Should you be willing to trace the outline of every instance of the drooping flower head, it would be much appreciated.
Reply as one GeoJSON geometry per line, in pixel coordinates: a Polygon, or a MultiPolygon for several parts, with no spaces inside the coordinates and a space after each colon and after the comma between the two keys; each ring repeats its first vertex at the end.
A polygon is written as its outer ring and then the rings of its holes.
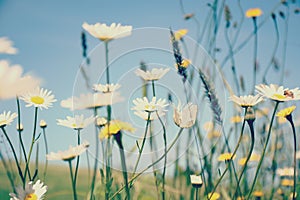
{"type": "Polygon", "coordinates": [[[15,98],[21,94],[27,91],[29,91],[35,88],[40,84],[40,80],[32,76],[26,75],[27,76],[22,76],[23,70],[21,66],[19,65],[10,65],[9,61],[4,60],[0,60],[0,100],[2,99],[6,99],[15,98]]]}
{"type": "Polygon", "coordinates": [[[68,119],[57,119],[57,124],[63,126],[74,129],[75,130],[80,130],[84,128],[89,125],[95,121],[95,117],[91,116],[85,119],[83,115],[75,115],[75,117],[71,117],[69,116],[65,117],[68,119]]]}
{"type": "Polygon", "coordinates": [[[47,124],[45,120],[40,120],[40,127],[42,128],[46,128],[47,126],[47,124]]]}
{"type": "Polygon", "coordinates": [[[7,126],[5,125],[10,125],[13,120],[18,116],[17,113],[11,113],[11,111],[6,112],[5,110],[4,112],[0,114],[0,126],[1,128],[7,126]]]}
{"type": "Polygon", "coordinates": [[[132,30],[132,26],[123,26],[120,24],[113,23],[109,26],[105,24],[97,23],[93,25],[91,23],[91,25],[85,22],[82,26],[86,31],[94,37],[99,39],[102,41],[106,41],[106,42],[110,41],[114,39],[125,37],[131,35],[132,30]]]}
{"type": "Polygon", "coordinates": [[[276,115],[278,117],[282,117],[286,118],[288,116],[292,114],[292,113],[296,108],[297,107],[293,105],[293,106],[288,107],[279,111],[276,115]]]}
{"type": "Polygon", "coordinates": [[[6,37],[0,37],[0,55],[1,53],[4,54],[15,54],[18,52],[18,48],[17,50],[14,46],[13,48],[13,42],[6,37]]]}
{"type": "Polygon", "coordinates": [[[9,199],[12,200],[43,200],[44,198],[44,196],[47,191],[47,187],[44,183],[39,180],[38,179],[34,185],[33,182],[30,182],[26,184],[25,188],[24,190],[22,186],[16,188],[16,195],[15,193],[11,193],[9,194],[11,198],[9,199]]]}
{"type": "Polygon", "coordinates": [[[26,107],[27,107],[33,106],[41,109],[47,109],[50,107],[52,107],[53,103],[57,101],[52,93],[52,91],[48,91],[47,89],[39,88],[39,87],[34,90],[25,94],[24,94],[19,98],[23,100],[27,103],[26,107]]]}
{"type": "Polygon", "coordinates": [[[300,100],[300,90],[297,88],[292,89],[286,88],[282,87],[284,86],[280,86],[273,84],[268,85],[262,84],[255,86],[257,92],[261,95],[275,101],[282,102],[294,100],[300,100]]]}
{"type": "Polygon", "coordinates": [[[87,142],[85,142],[79,145],[74,147],[70,146],[68,150],[64,151],[58,151],[57,153],[51,152],[50,154],[46,155],[48,161],[49,160],[57,160],[70,161],[72,160],[83,153],[84,152],[85,152],[89,145],[87,142]]]}
{"type": "Polygon", "coordinates": [[[253,107],[254,106],[264,100],[263,99],[260,95],[254,95],[256,96],[251,95],[245,96],[241,96],[239,97],[235,95],[231,95],[229,99],[240,106],[245,108],[249,107],[253,107]]]}
{"type": "Polygon", "coordinates": [[[112,120],[102,128],[99,134],[99,137],[101,140],[109,137],[113,135],[118,133],[118,132],[122,130],[132,132],[136,131],[135,130],[135,129],[130,123],[124,122],[120,120],[112,120]]]}
{"type": "Polygon", "coordinates": [[[145,71],[141,69],[137,69],[135,72],[136,75],[141,77],[146,81],[155,81],[160,79],[171,69],[167,68],[163,68],[157,69],[159,68],[153,68],[150,72],[149,70],[145,71]]]}
{"type": "Polygon", "coordinates": [[[183,107],[181,107],[181,103],[179,103],[177,107],[174,107],[174,110],[173,119],[176,125],[182,128],[189,128],[194,125],[194,124],[196,120],[198,107],[195,105],[191,103],[189,103],[183,107]]]}
{"type": "Polygon", "coordinates": [[[263,13],[261,9],[259,8],[250,8],[252,9],[248,9],[246,12],[246,17],[249,18],[255,18],[261,16],[263,13]]]}

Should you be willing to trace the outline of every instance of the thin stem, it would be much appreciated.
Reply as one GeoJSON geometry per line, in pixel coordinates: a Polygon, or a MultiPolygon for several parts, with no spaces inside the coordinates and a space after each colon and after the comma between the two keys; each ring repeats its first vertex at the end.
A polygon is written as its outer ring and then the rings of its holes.
{"type": "Polygon", "coordinates": [[[196,195],[195,200],[198,200],[199,198],[199,188],[196,188],[196,195]]]}
{"type": "Polygon", "coordinates": [[[35,107],[34,122],[34,126],[32,138],[31,144],[28,156],[28,161],[27,159],[26,165],[24,179],[26,182],[26,175],[28,171],[29,179],[31,180],[29,165],[30,160],[33,148],[35,142],[35,138],[37,125],[38,107],[35,107]]]}
{"type": "Polygon", "coordinates": [[[18,172],[21,179],[23,183],[25,182],[24,179],[25,179],[23,175],[22,171],[20,167],[16,153],[12,143],[5,130],[4,126],[1,127],[1,128],[12,150],[16,165],[17,165],[18,172]]]}
{"type": "Polygon", "coordinates": [[[74,200],[77,200],[76,187],[76,182],[75,184],[73,173],[71,160],[69,160],[68,163],[69,163],[70,175],[72,183],[73,195],[74,200]]]}
{"type": "Polygon", "coordinates": [[[292,118],[292,115],[291,114],[286,117],[289,122],[290,122],[292,129],[293,134],[294,146],[294,162],[293,166],[294,168],[294,177],[293,194],[293,200],[296,200],[296,173],[297,169],[296,168],[297,159],[296,157],[297,147],[297,143],[296,139],[297,140],[295,128],[292,118]]]}
{"type": "MultiPolygon", "coordinates": [[[[47,140],[45,128],[46,130],[45,126],[43,129],[42,127],[43,133],[43,135],[45,147],[46,155],[48,154],[48,145],[47,140]]],[[[44,175],[44,182],[45,180],[45,179],[47,171],[48,163],[48,159],[46,159],[45,164],[44,173],[43,177],[44,175]]]]}
{"type": "Polygon", "coordinates": [[[258,165],[254,178],[250,191],[248,195],[247,200],[249,200],[250,197],[254,188],[256,181],[258,177],[259,171],[263,161],[267,147],[268,143],[270,138],[271,132],[272,127],[275,116],[276,111],[280,102],[278,101],[276,101],[276,102],[272,116],[269,128],[268,133],[264,146],[262,154],[260,159],[258,165]]]}
{"type": "MultiPolygon", "coordinates": [[[[242,178],[243,174],[245,171],[247,167],[247,165],[250,159],[254,148],[255,138],[253,123],[253,120],[247,120],[248,125],[250,129],[251,137],[251,143],[250,150],[248,154],[242,170],[238,180],[238,184],[237,182],[238,186],[242,178]]],[[[237,188],[236,191],[235,190],[234,197],[237,193],[237,188]]]]}
{"type": "MultiPolygon", "coordinates": [[[[76,187],[77,179],[78,171],[79,167],[80,157],[78,154],[77,159],[75,171],[74,180],[75,185],[76,187]]],[[[81,142],[80,133],[80,129],[78,129],[77,132],[77,143],[79,146],[81,142]]]]}
{"type": "MultiPolygon", "coordinates": [[[[136,179],[153,166],[160,162],[166,155],[165,153],[164,155],[163,155],[158,159],[140,172],[134,175],[128,182],[130,184],[136,179]]],[[[168,148],[166,153],[168,153],[172,148],[175,144],[179,138],[183,130],[183,128],[180,128],[180,129],[175,138],[172,142],[170,146],[168,148]]],[[[124,186],[122,187],[109,198],[110,199],[114,199],[114,197],[115,197],[126,187],[124,186]]]]}
{"type": "MultiPolygon", "coordinates": [[[[234,150],[230,159],[231,160],[233,159],[239,147],[243,137],[243,135],[245,124],[246,120],[245,122],[245,117],[247,112],[247,108],[245,108],[244,118],[242,126],[240,135],[238,141],[238,142],[234,150]]],[[[227,165],[227,166],[223,173],[218,180],[211,193],[212,195],[216,190],[217,188],[224,176],[228,170],[228,169],[230,166],[231,165],[227,165]]],[[[239,188],[239,184],[237,184],[237,188],[239,188]]],[[[211,197],[210,195],[210,197],[209,200],[211,197]]]]}
{"type": "Polygon", "coordinates": [[[109,68],[108,59],[109,61],[108,56],[108,51],[109,53],[108,46],[108,41],[106,41],[104,42],[105,46],[105,57],[106,71],[106,81],[108,85],[110,83],[109,68]]]}
{"type": "Polygon", "coordinates": [[[257,59],[257,51],[258,41],[257,26],[257,22],[256,17],[251,18],[253,19],[254,29],[254,52],[253,69],[253,85],[252,94],[254,94],[256,82],[257,66],[258,68],[257,64],[258,66],[257,59]]]}
{"type": "Polygon", "coordinates": [[[142,144],[139,148],[138,146],[139,154],[137,160],[135,164],[134,170],[133,172],[133,176],[134,176],[137,170],[138,165],[141,158],[141,154],[142,154],[146,139],[147,131],[148,133],[148,128],[150,124],[151,123],[150,118],[151,113],[149,111],[148,116],[146,126],[142,142],[142,144]]]}
{"type": "Polygon", "coordinates": [[[155,90],[155,83],[154,85],[155,81],[153,79],[152,81],[152,87],[153,97],[157,96],[156,95],[155,90]]]}
{"type": "Polygon", "coordinates": [[[165,156],[164,159],[164,164],[162,178],[163,183],[162,188],[162,199],[165,200],[165,178],[166,172],[167,156],[167,144],[166,133],[166,129],[163,123],[163,122],[158,114],[157,110],[156,112],[157,116],[163,128],[163,132],[164,148],[164,152],[165,156]]]}
{"type": "MultiPolygon", "coordinates": [[[[125,156],[124,149],[121,137],[120,135],[119,136],[117,135],[113,135],[116,137],[114,137],[117,142],[118,146],[119,146],[119,150],[121,161],[121,163],[123,175],[125,185],[126,197],[125,199],[129,200],[131,199],[130,194],[130,189],[128,183],[128,176],[127,172],[126,161],[125,156]],[[120,137],[120,138],[117,139],[117,137],[120,137]]],[[[122,132],[118,133],[116,134],[121,134],[121,133],[122,132]]]]}
{"type": "MultiPolygon", "coordinates": [[[[97,173],[98,163],[98,159],[97,161],[99,154],[99,143],[98,134],[97,125],[95,125],[95,142],[96,140],[95,155],[96,155],[95,158],[93,173],[91,185],[90,198],[90,200],[92,200],[94,196],[94,192],[95,182],[97,173]]],[[[97,108],[94,108],[94,117],[98,116],[97,115],[97,108]]]]}

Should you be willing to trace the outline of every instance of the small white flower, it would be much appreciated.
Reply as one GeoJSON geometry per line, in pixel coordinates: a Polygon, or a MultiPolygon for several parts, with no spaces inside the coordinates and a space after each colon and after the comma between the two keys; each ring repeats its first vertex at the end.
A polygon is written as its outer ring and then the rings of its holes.
{"type": "Polygon", "coordinates": [[[201,187],[203,183],[202,179],[200,175],[190,175],[190,179],[191,183],[194,187],[199,188],[201,187]]]}
{"type": "Polygon", "coordinates": [[[26,76],[22,76],[23,70],[21,66],[19,65],[10,65],[9,61],[4,60],[0,60],[0,100],[2,99],[6,99],[15,98],[21,94],[25,92],[29,91],[35,88],[40,84],[40,80],[34,77],[28,75],[26,76]]]}
{"type": "Polygon", "coordinates": [[[38,179],[34,185],[33,182],[30,182],[26,184],[25,188],[24,190],[22,186],[16,188],[16,194],[12,193],[9,194],[11,198],[9,199],[12,200],[43,200],[44,198],[44,196],[47,191],[47,187],[44,183],[39,180],[38,179]]]}
{"type": "Polygon", "coordinates": [[[6,112],[5,110],[4,112],[0,114],[0,127],[5,127],[6,125],[10,125],[13,120],[18,116],[17,113],[11,113],[11,111],[6,112]]]}
{"type": "Polygon", "coordinates": [[[257,92],[261,95],[270,99],[280,102],[288,101],[293,100],[300,100],[300,90],[297,88],[292,89],[286,88],[282,87],[284,86],[280,86],[273,84],[268,85],[262,84],[255,86],[257,92]]]}
{"type": "Polygon", "coordinates": [[[50,107],[52,107],[53,102],[55,102],[57,101],[52,93],[52,91],[48,91],[47,89],[39,88],[39,87],[35,89],[35,90],[21,96],[20,99],[24,100],[27,104],[26,107],[28,107],[32,106],[37,107],[41,109],[43,108],[47,109],[50,107]]]}
{"type": "Polygon", "coordinates": [[[252,107],[261,102],[262,100],[263,102],[263,98],[259,95],[254,95],[256,96],[251,95],[245,96],[241,96],[239,97],[235,95],[232,95],[229,99],[242,107],[252,107]]]}
{"type": "Polygon", "coordinates": [[[137,98],[132,102],[136,105],[132,108],[132,110],[141,111],[151,112],[160,111],[165,111],[164,108],[168,106],[165,99],[160,99],[156,101],[156,97],[153,97],[150,103],[147,97],[142,97],[144,98],[137,98]]]}
{"type": "Polygon", "coordinates": [[[84,128],[95,121],[95,118],[93,116],[89,116],[91,117],[85,119],[83,115],[75,115],[75,117],[71,117],[69,116],[65,117],[68,119],[57,119],[57,125],[59,125],[63,126],[77,130],[80,130],[84,128]]]}
{"type": "Polygon", "coordinates": [[[0,37],[0,53],[7,54],[15,54],[18,52],[18,48],[17,50],[14,46],[13,48],[13,42],[6,37],[0,37]]]}
{"type": "Polygon", "coordinates": [[[65,100],[61,101],[61,106],[65,108],[69,108],[71,110],[91,109],[114,104],[123,101],[124,99],[119,92],[111,92],[107,93],[94,93],[82,94],[78,97],[72,97],[65,100]]]}
{"type": "Polygon", "coordinates": [[[135,111],[134,114],[145,120],[148,120],[148,117],[150,121],[158,119],[158,116],[161,117],[165,115],[166,114],[165,111],[159,110],[158,109],[157,114],[153,112],[139,111],[135,111]]]}
{"type": "Polygon", "coordinates": [[[197,105],[191,104],[193,103],[189,103],[182,108],[181,105],[180,101],[177,107],[174,107],[174,111],[173,118],[176,125],[182,128],[188,128],[194,125],[197,115],[197,109],[198,109],[197,105]]]}
{"type": "Polygon", "coordinates": [[[40,127],[42,128],[46,128],[47,126],[47,124],[45,120],[40,120],[40,127]]]}
{"type": "Polygon", "coordinates": [[[99,39],[103,41],[108,41],[119,38],[130,36],[132,31],[132,26],[123,26],[120,24],[113,23],[109,26],[108,26],[105,24],[97,23],[93,25],[87,24],[86,22],[84,23],[83,23],[82,27],[94,37],[99,39]]]}
{"type": "Polygon", "coordinates": [[[104,84],[106,85],[98,84],[94,84],[93,89],[97,92],[107,93],[108,92],[113,92],[120,88],[122,86],[119,84],[104,84]]]}
{"type": "Polygon", "coordinates": [[[146,71],[139,69],[138,68],[135,72],[135,74],[138,76],[142,77],[144,80],[149,81],[153,81],[161,79],[170,69],[168,68],[162,69],[164,68],[157,69],[159,68],[154,68],[150,71],[146,71]]]}
{"type": "Polygon", "coordinates": [[[85,141],[84,143],[74,147],[70,146],[68,150],[64,151],[58,151],[57,153],[51,152],[50,154],[46,155],[48,161],[49,160],[57,160],[70,161],[72,160],[83,153],[84,152],[85,152],[88,147],[87,143],[85,141]]]}

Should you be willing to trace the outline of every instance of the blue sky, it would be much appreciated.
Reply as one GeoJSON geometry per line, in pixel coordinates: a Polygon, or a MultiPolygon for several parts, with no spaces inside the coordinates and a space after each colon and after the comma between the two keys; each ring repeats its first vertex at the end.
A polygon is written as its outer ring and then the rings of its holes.
{"type": "MultiPolygon", "coordinates": [[[[75,144],[75,138],[71,131],[65,128],[56,126],[55,118],[64,118],[72,113],[65,109],[60,108],[59,103],[62,99],[66,99],[72,95],[74,82],[78,74],[78,66],[82,63],[80,34],[82,30],[81,26],[83,22],[93,23],[100,22],[109,24],[113,22],[121,23],[125,25],[132,25],[134,29],[146,27],[158,27],[166,29],[170,27],[175,30],[185,28],[190,29],[189,36],[195,39],[195,27],[192,21],[184,21],[180,8],[180,1],[170,0],[162,0],[145,1],[137,0],[127,1],[113,0],[109,1],[97,0],[81,1],[63,0],[44,1],[30,0],[26,1],[0,0],[0,37],[6,36],[13,40],[20,53],[16,55],[1,55],[0,59],[8,59],[11,63],[22,65],[25,72],[30,72],[43,79],[43,87],[50,89],[54,92],[58,101],[55,105],[55,109],[44,110],[40,112],[40,118],[46,119],[49,124],[49,137],[50,149],[54,151],[64,149],[70,144],[75,144]]],[[[300,35],[299,16],[291,14],[288,44],[288,52],[286,69],[289,73],[288,80],[283,81],[290,87],[295,87],[300,85],[298,80],[300,43],[298,36],[300,35]]],[[[270,55],[274,34],[271,23],[267,22],[259,35],[260,47],[258,56],[264,66],[264,57],[270,55]]],[[[207,1],[201,1],[191,0],[184,3],[186,12],[196,14],[202,25],[207,12],[207,1]]],[[[251,67],[252,57],[252,43],[249,43],[247,50],[243,50],[238,54],[239,74],[247,75],[251,67]]],[[[242,5],[245,10],[252,7],[261,7],[265,14],[269,12],[278,1],[272,0],[256,0],[250,1],[242,0],[242,5]]],[[[245,19],[245,24],[240,37],[241,42],[252,30],[252,21],[245,19]]],[[[94,49],[100,42],[87,34],[88,50],[94,49]]],[[[1,110],[15,108],[15,102],[0,102],[1,110]]],[[[220,33],[217,43],[224,47],[223,27],[222,23],[220,33]]],[[[236,5],[231,1],[227,1],[229,6],[235,11],[236,5]]],[[[118,41],[114,41],[111,47],[118,48],[118,41]]],[[[230,69],[225,67],[225,73],[230,73],[230,69]]],[[[238,18],[238,12],[233,12],[234,17],[238,18]]],[[[279,20],[279,25],[283,28],[283,22],[279,20]]],[[[27,114],[33,114],[31,110],[26,110],[27,114]]],[[[299,2],[291,8],[299,7],[299,2]]],[[[268,16],[265,15],[257,20],[261,20],[268,16]]],[[[30,123],[33,119],[25,119],[30,123]]],[[[246,81],[252,81],[245,76],[246,81]]],[[[276,78],[269,78],[276,82],[276,78]]],[[[139,63],[134,63],[133,66],[139,63]]]]}

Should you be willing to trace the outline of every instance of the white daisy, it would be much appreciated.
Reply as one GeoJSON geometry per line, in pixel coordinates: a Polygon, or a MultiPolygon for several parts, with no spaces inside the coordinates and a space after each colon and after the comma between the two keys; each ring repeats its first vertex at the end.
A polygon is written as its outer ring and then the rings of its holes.
{"type": "Polygon", "coordinates": [[[87,24],[86,22],[84,23],[83,23],[82,27],[94,37],[99,39],[102,41],[108,41],[119,38],[125,37],[131,35],[132,30],[132,26],[123,26],[120,24],[113,23],[109,26],[108,26],[105,24],[97,23],[93,25],[87,24]]]}
{"type": "Polygon", "coordinates": [[[113,92],[120,88],[122,86],[119,84],[104,84],[106,85],[98,84],[94,84],[93,89],[97,92],[107,93],[108,92],[113,92]]]}
{"type": "Polygon", "coordinates": [[[0,114],[0,127],[5,127],[6,125],[10,125],[13,120],[18,116],[17,113],[11,113],[11,111],[6,112],[5,110],[4,112],[0,114]]]}
{"type": "Polygon", "coordinates": [[[188,128],[194,125],[197,115],[197,109],[198,109],[197,105],[195,105],[191,103],[189,103],[182,108],[181,105],[180,101],[177,107],[174,106],[174,110],[173,119],[176,125],[182,128],[188,128]]]}
{"type": "Polygon", "coordinates": [[[24,100],[27,104],[26,107],[28,107],[32,106],[37,107],[41,109],[43,108],[47,109],[50,107],[52,107],[53,102],[55,102],[57,101],[52,93],[52,91],[37,87],[34,91],[28,92],[28,93],[21,96],[20,99],[24,100]]]}
{"type": "Polygon", "coordinates": [[[72,97],[65,100],[61,101],[61,106],[65,108],[69,108],[71,110],[91,109],[114,104],[123,101],[124,99],[119,92],[111,92],[107,93],[92,93],[82,94],[78,97],[72,97]]]}
{"type": "Polygon", "coordinates": [[[166,69],[162,68],[158,69],[159,68],[154,68],[150,71],[149,70],[145,71],[140,69],[137,69],[135,72],[135,74],[138,76],[142,77],[144,80],[149,81],[153,81],[161,79],[170,69],[168,68],[164,68],[166,69]]]}
{"type": "Polygon", "coordinates": [[[260,95],[254,95],[256,96],[251,95],[245,96],[241,96],[239,97],[235,95],[232,95],[229,99],[242,107],[250,107],[254,106],[264,100],[263,99],[260,95]]]}
{"type": "Polygon", "coordinates": [[[95,117],[92,116],[88,118],[84,119],[84,116],[82,115],[75,115],[75,117],[71,117],[69,116],[65,117],[68,119],[57,119],[57,125],[59,125],[63,126],[77,130],[80,130],[84,128],[95,121],[95,117]]]}
{"type": "Polygon", "coordinates": [[[148,116],[150,121],[158,119],[158,116],[161,117],[165,115],[166,114],[165,111],[159,110],[158,109],[157,114],[153,112],[141,111],[135,111],[134,114],[138,116],[144,120],[148,120],[148,116]]]}
{"type": "Polygon", "coordinates": [[[7,54],[15,54],[19,51],[14,47],[13,46],[13,42],[6,37],[0,37],[0,53],[7,54]]]}
{"type": "Polygon", "coordinates": [[[141,111],[151,112],[160,111],[167,111],[163,109],[168,106],[165,99],[160,99],[156,101],[156,97],[153,97],[151,101],[152,102],[149,102],[147,97],[142,97],[144,98],[137,98],[132,102],[136,105],[132,108],[132,110],[141,111]]]}
{"type": "Polygon", "coordinates": [[[9,194],[11,198],[9,199],[12,200],[40,200],[44,199],[44,196],[47,191],[47,187],[44,183],[39,180],[38,179],[34,185],[33,182],[30,182],[26,184],[25,188],[24,190],[22,186],[16,188],[16,194],[12,193],[9,194]]]}
{"type": "Polygon", "coordinates": [[[0,99],[7,99],[14,98],[19,95],[27,91],[29,91],[35,88],[40,84],[40,80],[34,77],[28,75],[26,76],[22,76],[23,70],[21,66],[19,65],[10,65],[9,61],[4,60],[0,60],[0,99]]]}
{"type": "Polygon", "coordinates": [[[64,151],[58,151],[57,153],[51,152],[50,154],[46,155],[48,161],[49,160],[57,160],[70,161],[72,160],[83,153],[84,152],[85,152],[88,147],[88,143],[84,142],[84,143],[74,147],[70,146],[68,150],[64,151]]]}
{"type": "Polygon", "coordinates": [[[263,96],[271,99],[277,101],[281,102],[293,100],[300,100],[300,90],[297,88],[292,89],[286,88],[282,87],[284,86],[280,86],[273,84],[268,85],[262,84],[256,86],[256,90],[259,94],[263,96]]]}

